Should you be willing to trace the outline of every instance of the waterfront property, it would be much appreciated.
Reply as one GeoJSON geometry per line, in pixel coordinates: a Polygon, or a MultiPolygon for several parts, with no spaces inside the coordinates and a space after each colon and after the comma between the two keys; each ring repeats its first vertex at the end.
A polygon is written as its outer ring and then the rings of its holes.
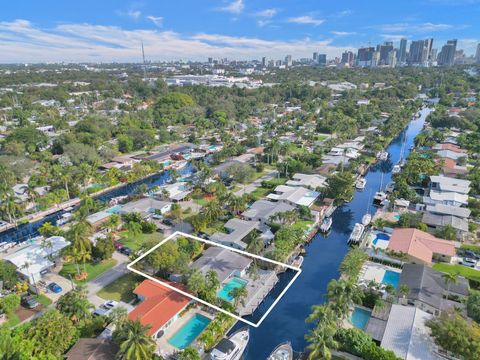
{"type": "Polygon", "coordinates": [[[327,178],[321,175],[313,174],[309,174],[295,173],[290,180],[286,181],[286,185],[292,186],[296,186],[305,187],[315,190],[318,188],[322,188],[326,186],[326,182],[327,178]]]}
{"type": "Polygon", "coordinates": [[[122,214],[133,213],[131,212],[139,213],[142,217],[146,217],[150,216],[155,213],[164,214],[170,211],[172,203],[170,202],[157,200],[150,197],[145,198],[130,202],[122,206],[120,213],[122,214]]]}
{"type": "Polygon", "coordinates": [[[280,185],[275,188],[274,192],[267,195],[267,198],[274,201],[283,202],[295,206],[305,206],[310,207],[314,204],[315,200],[319,197],[320,193],[308,189],[303,187],[295,187],[284,185],[280,185]]]}
{"type": "Polygon", "coordinates": [[[390,239],[391,235],[385,232],[375,230],[370,232],[368,236],[367,241],[371,246],[375,248],[384,250],[387,249],[390,239]]]}
{"type": "Polygon", "coordinates": [[[169,338],[168,343],[172,345],[176,348],[182,350],[191,344],[200,334],[208,325],[211,321],[211,319],[199,313],[195,313],[173,336],[169,338]]]}
{"type": "Polygon", "coordinates": [[[355,307],[351,315],[350,322],[351,320],[352,325],[361,330],[365,330],[370,319],[371,315],[371,311],[365,308],[356,306],[358,307],[355,307]]]}
{"type": "Polygon", "coordinates": [[[258,232],[265,245],[268,245],[274,237],[268,226],[257,221],[249,221],[236,218],[231,218],[228,222],[224,224],[224,228],[229,232],[227,233],[217,232],[210,237],[210,240],[241,250],[245,250],[247,246],[246,238],[253,232],[258,232]]]}
{"type": "Polygon", "coordinates": [[[368,261],[364,264],[361,272],[359,278],[359,285],[365,287],[367,286],[369,282],[374,281],[374,282],[385,286],[390,285],[397,289],[400,277],[401,271],[400,269],[395,268],[385,265],[368,261]]]}
{"type": "Polygon", "coordinates": [[[451,262],[452,257],[455,256],[455,244],[451,241],[440,239],[430,234],[420,230],[412,228],[399,228],[394,230],[388,244],[387,250],[393,252],[406,254],[410,261],[415,263],[432,264],[433,259],[434,260],[446,262],[451,262]]]}
{"type": "Polygon", "coordinates": [[[265,224],[270,223],[277,223],[280,221],[275,218],[277,214],[286,212],[291,211],[295,209],[295,207],[289,204],[282,202],[276,202],[265,200],[258,200],[253,203],[250,207],[240,215],[245,219],[253,221],[259,221],[265,224]]]}

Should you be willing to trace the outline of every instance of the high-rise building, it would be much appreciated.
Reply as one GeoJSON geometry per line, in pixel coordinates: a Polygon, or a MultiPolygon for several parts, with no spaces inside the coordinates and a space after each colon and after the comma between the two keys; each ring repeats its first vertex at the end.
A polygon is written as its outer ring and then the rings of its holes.
{"type": "Polygon", "coordinates": [[[346,52],[342,53],[341,63],[344,64],[352,64],[354,59],[354,53],[350,51],[344,51],[346,52]]]}
{"type": "Polygon", "coordinates": [[[397,53],[397,59],[399,63],[405,63],[407,58],[407,39],[403,38],[400,41],[399,51],[397,53]]]}
{"type": "Polygon", "coordinates": [[[407,61],[411,65],[416,65],[427,66],[431,60],[430,55],[433,43],[433,39],[429,38],[429,39],[413,41],[411,42],[410,47],[409,55],[407,61]]]}
{"type": "Polygon", "coordinates": [[[327,62],[326,54],[318,54],[318,56],[317,61],[319,65],[321,65],[325,66],[327,62]]]}
{"type": "Polygon", "coordinates": [[[389,52],[387,61],[386,65],[393,68],[396,67],[397,63],[397,51],[398,50],[394,49],[389,52]]]}
{"type": "Polygon", "coordinates": [[[287,66],[291,66],[292,64],[292,57],[291,55],[287,55],[286,57],[285,55],[285,65],[287,66]]]}
{"type": "Polygon", "coordinates": [[[314,62],[317,62],[318,60],[318,52],[314,52],[313,54],[313,58],[312,56],[314,62]]]}
{"type": "Polygon", "coordinates": [[[373,47],[366,47],[362,48],[359,48],[357,54],[357,65],[361,67],[367,67],[372,66],[372,62],[374,51],[375,53],[375,48],[373,47]]]}
{"type": "Polygon", "coordinates": [[[262,57],[262,67],[267,67],[268,62],[266,57],[262,57]]]}
{"type": "Polygon", "coordinates": [[[444,45],[443,45],[441,50],[439,54],[438,53],[438,58],[437,60],[439,65],[453,65],[455,60],[455,57],[457,41],[456,39],[452,39],[454,40],[450,40],[444,45]]]}
{"type": "Polygon", "coordinates": [[[480,63],[480,42],[477,46],[475,58],[476,63],[480,63]]]}
{"type": "Polygon", "coordinates": [[[388,63],[389,52],[393,50],[393,42],[385,42],[385,43],[381,45],[377,45],[377,51],[379,54],[378,64],[376,65],[387,65],[388,63]]]}
{"type": "Polygon", "coordinates": [[[213,63],[213,58],[211,57],[208,58],[208,63],[211,64],[213,63]]]}

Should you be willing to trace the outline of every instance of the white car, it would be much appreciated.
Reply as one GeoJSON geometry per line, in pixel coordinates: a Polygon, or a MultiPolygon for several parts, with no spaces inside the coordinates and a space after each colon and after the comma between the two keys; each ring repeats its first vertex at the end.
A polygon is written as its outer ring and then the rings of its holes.
{"type": "Polygon", "coordinates": [[[463,258],[459,263],[459,264],[470,267],[474,268],[476,265],[477,261],[473,259],[469,258],[463,258]]]}
{"type": "Polygon", "coordinates": [[[111,301],[107,301],[101,306],[104,308],[108,310],[110,310],[114,308],[118,305],[118,302],[117,301],[109,300],[111,301]]]}

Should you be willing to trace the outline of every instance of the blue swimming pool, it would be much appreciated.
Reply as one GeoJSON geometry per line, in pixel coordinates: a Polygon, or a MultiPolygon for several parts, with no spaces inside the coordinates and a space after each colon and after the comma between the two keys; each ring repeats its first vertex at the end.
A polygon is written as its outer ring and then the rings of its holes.
{"type": "Polygon", "coordinates": [[[386,270],[383,278],[382,281],[383,284],[388,284],[392,285],[395,289],[398,289],[398,285],[400,278],[400,273],[394,271],[386,270]]]}
{"type": "Polygon", "coordinates": [[[351,316],[351,323],[357,328],[363,330],[365,329],[369,320],[371,316],[371,311],[366,310],[362,308],[356,307],[355,308],[351,316]]]}
{"type": "Polygon", "coordinates": [[[397,214],[392,217],[396,219],[396,220],[400,220],[401,216],[400,214],[397,214]]]}
{"type": "Polygon", "coordinates": [[[389,234],[378,232],[380,233],[376,233],[376,235],[373,241],[372,240],[373,245],[377,245],[378,240],[390,241],[390,235],[387,235],[389,234]]]}
{"type": "Polygon", "coordinates": [[[119,212],[122,207],[121,205],[116,205],[114,206],[109,208],[105,211],[111,214],[115,214],[119,212]]]}
{"type": "Polygon", "coordinates": [[[210,319],[200,314],[195,314],[192,318],[177,331],[168,341],[168,343],[181,350],[182,350],[192,343],[207,326],[211,321],[210,319]]]}
{"type": "Polygon", "coordinates": [[[234,297],[230,296],[230,293],[233,289],[243,287],[247,285],[249,281],[236,277],[234,277],[228,281],[223,287],[223,288],[218,291],[217,295],[224,300],[228,301],[232,301],[234,297]]]}

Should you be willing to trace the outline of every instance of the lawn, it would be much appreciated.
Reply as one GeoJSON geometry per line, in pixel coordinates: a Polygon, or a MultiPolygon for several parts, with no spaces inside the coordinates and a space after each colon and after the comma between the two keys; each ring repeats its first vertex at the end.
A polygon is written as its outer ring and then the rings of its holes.
{"type": "Polygon", "coordinates": [[[128,273],[108,285],[100,290],[97,294],[100,297],[106,300],[110,300],[121,301],[128,303],[132,301],[135,297],[133,290],[143,279],[137,275],[132,273],[128,273]]]}
{"type": "Polygon", "coordinates": [[[203,207],[204,206],[211,201],[211,198],[208,198],[208,199],[203,196],[199,196],[201,197],[193,197],[192,200],[194,203],[203,207]]]}
{"type": "Polygon", "coordinates": [[[262,188],[264,187],[260,187],[256,189],[255,189],[251,194],[255,200],[259,200],[262,199],[272,191],[272,189],[262,188]]]}
{"type": "MultiPolygon", "coordinates": [[[[86,272],[88,273],[87,282],[92,280],[111,268],[116,265],[117,261],[114,259],[109,259],[96,263],[86,263],[85,268],[86,272]]],[[[79,281],[75,280],[75,276],[77,272],[76,264],[72,263],[67,263],[69,264],[64,264],[62,269],[59,274],[67,278],[71,275],[74,282],[78,284],[78,283],[82,283],[85,281],[79,281]]],[[[80,271],[84,271],[83,264],[79,264],[80,271]]]]}
{"type": "Polygon", "coordinates": [[[291,226],[296,229],[299,228],[305,231],[306,230],[313,224],[313,221],[309,220],[300,220],[298,221],[291,226]]]}
{"type": "Polygon", "coordinates": [[[224,222],[222,221],[216,221],[203,231],[205,233],[209,235],[212,235],[217,232],[221,232],[224,231],[224,222]]]}
{"type": "Polygon", "coordinates": [[[13,313],[8,316],[8,319],[6,323],[4,324],[8,327],[11,328],[17,325],[21,322],[19,318],[16,314],[13,313]]]}
{"type": "Polygon", "coordinates": [[[41,304],[45,306],[45,307],[51,304],[52,302],[52,300],[43,294],[39,294],[41,295],[36,296],[37,301],[41,304]]]}
{"type": "Polygon", "coordinates": [[[118,234],[120,237],[119,242],[124,245],[128,247],[135,251],[139,249],[144,242],[152,239],[158,241],[162,239],[162,236],[158,232],[150,233],[142,233],[138,235],[132,236],[128,231],[124,231],[118,234]]]}
{"type": "Polygon", "coordinates": [[[433,268],[436,270],[447,273],[457,273],[465,278],[480,282],[480,271],[461,265],[454,265],[442,263],[438,263],[433,265],[433,268]]]}

